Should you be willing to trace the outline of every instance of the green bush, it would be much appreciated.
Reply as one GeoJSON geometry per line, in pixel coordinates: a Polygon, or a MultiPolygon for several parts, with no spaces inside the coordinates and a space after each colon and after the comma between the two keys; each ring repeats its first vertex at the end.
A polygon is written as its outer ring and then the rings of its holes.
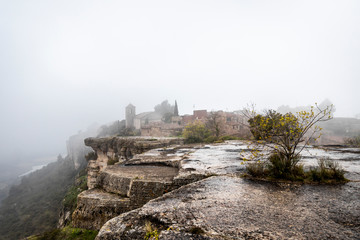
{"type": "Polygon", "coordinates": [[[208,130],[202,122],[198,121],[196,121],[196,122],[188,124],[183,131],[183,136],[185,140],[184,142],[187,143],[200,143],[205,142],[205,139],[209,138],[211,135],[210,131],[208,130]]]}
{"type": "Polygon", "coordinates": [[[256,162],[254,163],[248,163],[247,168],[246,166],[247,171],[251,176],[256,177],[264,177],[268,175],[268,170],[265,162],[256,162]]]}
{"type": "Polygon", "coordinates": [[[146,240],[155,239],[153,240],[158,240],[159,238],[159,232],[157,228],[153,227],[150,221],[146,221],[145,224],[146,235],[145,235],[144,239],[146,240]]]}
{"type": "Polygon", "coordinates": [[[89,153],[85,155],[85,159],[88,161],[92,160],[96,160],[98,156],[97,157],[97,153],[92,151],[93,152],[89,152],[89,153]]]}
{"type": "Polygon", "coordinates": [[[333,161],[329,159],[319,159],[317,167],[313,167],[307,172],[304,171],[303,166],[304,165],[298,164],[291,167],[277,154],[272,154],[269,159],[265,162],[249,163],[246,167],[246,171],[253,177],[257,178],[278,179],[293,181],[327,183],[343,183],[348,181],[344,176],[345,172],[338,163],[333,161]]]}
{"type": "Polygon", "coordinates": [[[109,157],[107,164],[108,165],[113,165],[118,162],[119,162],[119,158],[120,157],[116,156],[113,158],[109,157]]]}
{"type": "Polygon", "coordinates": [[[55,229],[38,235],[27,238],[29,240],[66,240],[91,240],[95,239],[96,235],[97,235],[98,231],[77,228],[66,227],[62,229],[55,229]]]}
{"type": "Polygon", "coordinates": [[[243,140],[240,138],[235,136],[225,135],[226,136],[222,136],[221,135],[220,140],[224,141],[233,140],[243,140]]]}
{"type": "Polygon", "coordinates": [[[303,166],[295,164],[299,161],[299,156],[293,159],[291,160],[293,161],[288,161],[285,157],[278,153],[273,153],[273,154],[269,156],[269,162],[268,166],[269,174],[276,178],[291,180],[294,180],[303,178],[304,176],[303,166]]]}
{"type": "Polygon", "coordinates": [[[77,202],[77,198],[78,194],[87,189],[87,176],[85,175],[81,176],[77,179],[77,184],[70,187],[67,192],[64,198],[63,202],[63,206],[67,209],[71,210],[72,211],[76,208],[77,202]]]}
{"type": "Polygon", "coordinates": [[[212,135],[210,136],[203,140],[205,141],[202,142],[208,143],[221,142],[223,141],[219,141],[217,137],[212,135]]]}
{"type": "Polygon", "coordinates": [[[332,182],[330,181],[343,182],[348,180],[344,177],[345,172],[340,166],[337,162],[332,161],[328,159],[323,158],[318,161],[318,166],[316,167],[311,168],[308,174],[309,178],[313,181],[316,182],[332,182]]]}
{"type": "Polygon", "coordinates": [[[345,144],[353,147],[360,147],[360,134],[359,136],[355,136],[350,138],[345,139],[345,144]]]}

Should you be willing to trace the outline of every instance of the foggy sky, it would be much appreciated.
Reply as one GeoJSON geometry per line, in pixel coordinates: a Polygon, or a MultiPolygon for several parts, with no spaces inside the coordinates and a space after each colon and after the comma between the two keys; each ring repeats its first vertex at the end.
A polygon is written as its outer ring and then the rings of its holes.
{"type": "Polygon", "coordinates": [[[151,111],[155,105],[166,99],[172,104],[177,99],[180,114],[191,113],[193,109],[224,110],[238,110],[253,102],[260,108],[276,108],[281,105],[299,106],[313,104],[328,98],[336,105],[336,117],[353,117],[360,112],[360,98],[358,93],[360,88],[360,1],[209,1],[55,1],[0,1],[0,125],[1,129],[0,154],[16,154],[20,152],[61,152],[65,147],[65,140],[71,135],[85,129],[94,122],[101,124],[124,118],[124,108],[129,102],[137,106],[137,112],[151,111]]]}

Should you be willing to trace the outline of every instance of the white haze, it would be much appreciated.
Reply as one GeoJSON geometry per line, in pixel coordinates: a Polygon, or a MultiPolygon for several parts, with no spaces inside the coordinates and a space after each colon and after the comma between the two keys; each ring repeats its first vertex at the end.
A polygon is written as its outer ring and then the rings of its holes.
{"type": "Polygon", "coordinates": [[[360,112],[359,90],[360,86],[360,1],[229,1],[194,1],[52,1],[2,0],[0,4],[0,123],[1,129],[0,152],[3,163],[16,154],[56,154],[64,151],[67,138],[95,122],[101,124],[124,118],[124,107],[131,102],[139,112],[152,110],[155,105],[166,99],[172,103],[177,99],[180,114],[191,113],[193,109],[222,109],[230,111],[240,109],[252,102],[260,108],[276,108],[281,105],[299,106],[313,104],[328,98],[336,105],[336,117],[353,117],[360,112]]]}

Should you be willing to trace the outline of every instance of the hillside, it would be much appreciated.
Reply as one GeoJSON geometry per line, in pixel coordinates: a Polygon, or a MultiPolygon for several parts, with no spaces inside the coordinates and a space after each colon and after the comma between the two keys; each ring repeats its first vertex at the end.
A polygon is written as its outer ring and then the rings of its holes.
{"type": "Polygon", "coordinates": [[[74,184],[74,179],[79,170],[75,170],[73,162],[68,158],[58,158],[58,161],[50,164],[40,170],[22,178],[21,183],[12,187],[9,192],[9,196],[4,200],[0,208],[0,240],[11,240],[23,238],[30,235],[47,231],[56,227],[59,219],[59,213],[62,201],[70,185],[74,184]]]}

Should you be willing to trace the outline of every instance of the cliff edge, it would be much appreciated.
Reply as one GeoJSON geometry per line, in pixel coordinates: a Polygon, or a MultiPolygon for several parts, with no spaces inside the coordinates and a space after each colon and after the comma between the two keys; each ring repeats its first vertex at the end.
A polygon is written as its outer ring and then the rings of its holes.
{"type": "Polygon", "coordinates": [[[304,154],[301,162],[306,167],[316,164],[316,158],[325,157],[338,161],[346,171],[346,177],[352,181],[343,185],[308,185],[280,183],[270,183],[250,181],[239,177],[245,168],[239,154],[247,149],[247,142],[232,141],[221,144],[203,145],[183,145],[169,141],[160,143],[155,138],[141,143],[144,139],[133,140],[107,138],[109,139],[90,139],[86,142],[97,152],[97,159],[90,161],[88,171],[92,177],[89,186],[90,190],[81,193],[78,198],[78,206],[73,216],[75,225],[90,229],[101,229],[96,239],[142,239],[146,236],[160,237],[159,239],[334,239],[360,239],[360,152],[340,148],[316,149],[309,149],[310,154],[304,154]],[[118,161],[113,165],[108,165],[114,157],[118,161]]]}

